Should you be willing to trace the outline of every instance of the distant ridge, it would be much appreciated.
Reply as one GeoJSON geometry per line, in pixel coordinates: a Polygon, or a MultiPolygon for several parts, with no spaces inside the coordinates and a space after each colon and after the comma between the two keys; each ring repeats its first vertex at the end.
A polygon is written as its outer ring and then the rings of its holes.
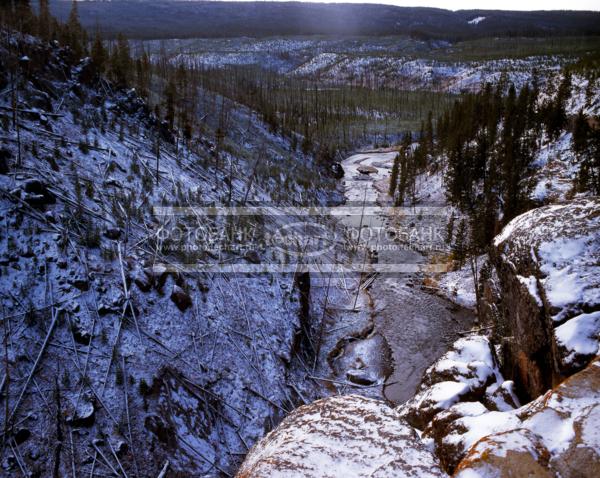
{"type": "MultiPolygon", "coordinates": [[[[570,11],[495,11],[473,10],[452,11],[426,7],[404,7],[370,4],[337,4],[286,2],[235,2],[171,0],[132,0],[84,1],[77,2],[81,20],[86,29],[94,29],[97,24],[106,35],[114,35],[119,32],[135,38],[174,38],[297,35],[363,35],[367,36],[408,35],[418,38],[431,39],[463,40],[494,36],[545,36],[600,35],[600,12],[570,11]]],[[[53,0],[50,6],[58,17],[67,18],[72,0],[53,0]]]]}

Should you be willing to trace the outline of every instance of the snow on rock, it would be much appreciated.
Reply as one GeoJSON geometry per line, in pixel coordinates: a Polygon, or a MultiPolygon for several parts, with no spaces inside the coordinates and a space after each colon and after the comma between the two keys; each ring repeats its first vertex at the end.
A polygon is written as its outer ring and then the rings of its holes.
{"type": "Polygon", "coordinates": [[[449,377],[464,382],[472,389],[481,387],[491,379],[499,378],[499,374],[496,364],[492,355],[492,351],[488,339],[482,336],[473,336],[460,339],[453,344],[452,349],[448,352],[427,370],[423,384],[435,383],[441,378],[449,377]]]}
{"type": "Polygon", "coordinates": [[[282,477],[341,477],[345,478],[370,476],[375,477],[436,477],[445,476],[434,457],[421,441],[417,433],[401,419],[399,413],[382,402],[354,395],[329,397],[298,408],[293,412],[250,451],[238,473],[237,478],[282,477]]]}
{"type": "Polygon", "coordinates": [[[454,476],[458,478],[463,478],[497,476],[534,476],[542,478],[550,478],[556,476],[547,468],[549,454],[537,436],[528,430],[524,429],[516,429],[483,438],[470,449],[469,453],[461,463],[454,476]]]}
{"type": "Polygon", "coordinates": [[[541,394],[567,376],[580,369],[592,358],[598,349],[599,322],[596,315],[587,315],[600,309],[600,198],[584,198],[532,210],[512,220],[494,240],[490,259],[497,277],[491,285],[499,291],[494,299],[484,298],[484,311],[490,311],[484,319],[505,332],[501,350],[505,374],[514,377],[519,392],[533,398],[541,394]]]}
{"type": "Polygon", "coordinates": [[[557,387],[520,409],[504,413],[496,412],[461,418],[452,424],[453,429],[442,441],[449,443],[473,444],[457,467],[455,476],[465,478],[472,476],[569,476],[595,477],[600,475],[600,434],[598,430],[600,415],[600,357],[583,370],[573,375],[557,387]],[[494,428],[498,431],[489,434],[494,428]]]}
{"type": "Polygon", "coordinates": [[[453,471],[472,445],[476,443],[482,438],[492,434],[503,432],[519,427],[521,422],[513,412],[502,412],[488,411],[482,414],[462,416],[448,425],[444,430],[445,434],[437,444],[436,449],[436,453],[440,458],[446,470],[449,472],[453,471]]]}
{"type": "Polygon", "coordinates": [[[518,407],[520,403],[516,393],[514,381],[510,380],[507,380],[501,383],[495,383],[489,386],[483,401],[490,410],[503,411],[508,411],[518,407]]]}
{"type": "Polygon", "coordinates": [[[600,80],[598,77],[591,79],[576,74],[572,76],[572,88],[571,95],[566,104],[566,110],[567,114],[574,115],[578,114],[581,109],[586,115],[591,116],[600,114],[600,80]],[[589,84],[591,80],[593,83],[589,84]]]}
{"type": "Polygon", "coordinates": [[[487,338],[482,336],[473,336],[456,340],[451,350],[434,363],[425,373],[418,394],[399,408],[402,415],[412,425],[420,429],[425,429],[434,416],[460,401],[483,399],[486,389],[493,383],[503,381],[494,358],[490,344],[487,338]]]}
{"type": "Polygon", "coordinates": [[[445,381],[436,383],[418,394],[405,405],[400,408],[402,414],[410,424],[418,428],[424,428],[429,421],[439,412],[448,408],[460,400],[468,394],[470,390],[468,385],[464,383],[453,381],[445,381]]]}
{"type": "Polygon", "coordinates": [[[444,469],[450,473],[456,471],[457,476],[527,476],[527,470],[549,470],[553,474],[539,476],[556,476],[558,471],[563,476],[596,476],[600,467],[600,435],[597,431],[597,420],[600,415],[600,358],[585,369],[569,378],[559,386],[521,408],[504,411],[489,411],[479,402],[459,403],[436,415],[423,435],[433,439],[436,453],[444,469]],[[581,475],[582,471],[591,473],[581,475]]]}
{"type": "Polygon", "coordinates": [[[564,350],[563,355],[565,363],[580,365],[587,363],[592,358],[600,352],[599,348],[598,337],[600,330],[600,311],[588,314],[582,314],[570,320],[555,329],[555,338],[560,348],[564,350]]]}
{"type": "Polygon", "coordinates": [[[543,144],[536,153],[534,158],[533,165],[537,169],[535,178],[536,182],[531,193],[531,198],[543,205],[551,202],[564,201],[572,189],[575,180],[581,164],[577,160],[572,150],[572,134],[569,132],[564,132],[556,139],[543,144]]]}

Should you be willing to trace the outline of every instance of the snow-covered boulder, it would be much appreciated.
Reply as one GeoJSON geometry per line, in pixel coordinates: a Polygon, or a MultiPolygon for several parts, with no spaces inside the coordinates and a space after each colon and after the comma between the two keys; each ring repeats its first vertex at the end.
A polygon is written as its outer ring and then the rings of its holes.
{"type": "Polygon", "coordinates": [[[489,286],[499,289],[497,304],[485,304],[483,310],[498,312],[488,314],[488,318],[495,326],[496,339],[502,346],[503,374],[514,378],[519,393],[530,398],[535,398],[573,373],[583,368],[597,354],[600,326],[600,198],[588,198],[534,209],[512,220],[494,240],[490,256],[495,272],[496,283],[489,286]]]}
{"type": "Polygon", "coordinates": [[[448,452],[454,445],[455,458],[459,457],[462,449],[470,448],[456,469],[456,476],[462,478],[477,476],[534,476],[593,477],[600,476],[600,435],[597,430],[600,419],[600,357],[583,370],[573,375],[553,390],[549,391],[529,404],[517,410],[506,412],[490,412],[459,419],[446,429],[447,434],[442,440],[448,452]]]}
{"type": "Polygon", "coordinates": [[[298,408],[293,412],[250,451],[238,473],[237,478],[344,477],[435,477],[446,476],[440,468],[436,459],[420,440],[416,431],[403,421],[397,411],[380,401],[353,395],[326,398],[298,408]]]}
{"type": "Polygon", "coordinates": [[[425,429],[435,415],[461,401],[472,401],[483,400],[487,390],[492,385],[503,380],[498,370],[489,341],[486,337],[476,335],[460,339],[454,343],[452,349],[426,370],[417,394],[410,400],[400,407],[401,414],[410,424],[420,429],[425,429]]]}
{"type": "Polygon", "coordinates": [[[482,439],[473,446],[455,473],[455,478],[465,478],[487,476],[534,476],[540,478],[552,478],[556,475],[548,468],[549,453],[535,434],[525,429],[514,429],[506,432],[502,432],[482,439]]]}

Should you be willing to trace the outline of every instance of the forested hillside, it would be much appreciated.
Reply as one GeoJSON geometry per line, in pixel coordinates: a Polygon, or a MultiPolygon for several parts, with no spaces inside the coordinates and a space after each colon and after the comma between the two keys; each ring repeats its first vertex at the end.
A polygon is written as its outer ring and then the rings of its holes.
{"type": "MultiPolygon", "coordinates": [[[[39,16],[33,16],[28,2],[20,2],[16,11],[2,4],[0,46],[0,206],[3,212],[0,239],[0,299],[3,326],[1,386],[2,476],[158,476],[162,471],[183,476],[231,476],[252,444],[277,424],[284,413],[322,393],[321,383],[301,379],[295,367],[313,358],[305,355],[308,330],[300,321],[302,306],[296,275],[191,273],[184,266],[234,264],[259,268],[265,260],[290,260],[282,247],[261,248],[235,236],[219,236],[214,248],[186,240],[188,231],[198,234],[240,225],[206,216],[177,217],[156,213],[156,208],[244,205],[258,202],[282,206],[336,202],[333,174],[290,146],[289,140],[271,132],[258,113],[199,86],[190,73],[165,66],[159,68],[129,54],[128,42],[122,38],[109,52],[100,40],[88,42],[74,10],[67,24],[55,22],[43,7],[39,16]],[[168,235],[173,228],[186,234],[168,235]]],[[[286,225],[275,219],[265,220],[260,229],[272,234],[286,225]]]]}
{"type": "MultiPolygon", "coordinates": [[[[90,30],[99,25],[103,32],[114,36],[120,32],[127,32],[129,37],[144,38],[234,37],[241,36],[259,37],[281,35],[410,35],[421,39],[434,38],[452,40],[499,36],[552,36],[600,34],[600,14],[589,12],[523,12],[470,10],[454,12],[442,9],[397,7],[386,5],[352,4],[329,4],[294,2],[218,2],[195,1],[115,0],[108,2],[78,1],[83,25],[90,30]]],[[[54,0],[53,11],[59,18],[67,19],[70,8],[70,0],[54,0]]]]}
{"type": "Polygon", "coordinates": [[[536,80],[517,89],[510,83],[486,84],[480,92],[463,95],[433,123],[431,117],[422,124],[417,143],[412,146],[411,133],[407,132],[392,170],[389,191],[397,205],[415,203],[417,177],[427,171],[442,171],[447,199],[467,215],[469,222],[449,226],[451,236],[453,227],[459,229],[462,243],[466,229],[471,231],[472,252],[483,251],[500,229],[516,216],[553,198],[549,197],[556,181],[567,181],[562,190],[562,198],[580,195],[600,195],[600,131],[596,120],[599,103],[596,69],[566,69],[560,78],[541,87],[536,80]],[[555,163],[552,172],[545,171],[552,159],[555,163]],[[573,74],[577,78],[578,88],[573,86],[573,74]]]}

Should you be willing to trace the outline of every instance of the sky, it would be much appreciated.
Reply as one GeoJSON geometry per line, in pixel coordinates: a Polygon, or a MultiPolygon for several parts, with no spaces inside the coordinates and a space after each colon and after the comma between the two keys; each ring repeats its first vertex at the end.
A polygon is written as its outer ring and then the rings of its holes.
{"type": "MultiPolygon", "coordinates": [[[[425,0],[423,1],[413,0],[333,0],[340,3],[366,3],[389,4],[403,6],[417,6],[441,8],[450,10],[473,9],[481,9],[522,10],[600,10],[600,0],[489,0],[425,0]]],[[[313,2],[318,0],[308,0],[313,2]]]]}

